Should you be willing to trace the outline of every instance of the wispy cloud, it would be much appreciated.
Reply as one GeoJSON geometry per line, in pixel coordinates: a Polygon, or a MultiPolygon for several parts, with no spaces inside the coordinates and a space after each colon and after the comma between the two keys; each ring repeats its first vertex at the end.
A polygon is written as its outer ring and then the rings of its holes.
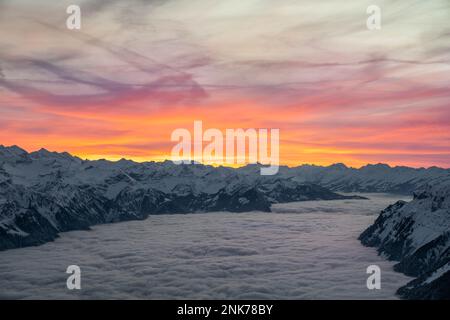
{"type": "Polygon", "coordinates": [[[136,151],[124,146],[149,145],[149,158],[159,152],[161,159],[168,156],[171,129],[188,126],[193,119],[203,119],[208,126],[255,127],[263,126],[282,128],[282,147],[281,162],[289,164],[303,162],[330,163],[337,160],[358,166],[373,161],[373,152],[379,155],[377,162],[393,162],[397,164],[450,166],[450,156],[444,147],[449,146],[450,118],[447,110],[450,102],[450,6],[447,1],[377,1],[382,11],[382,29],[370,32],[366,27],[366,8],[372,1],[258,1],[160,0],[102,1],[85,0],[80,2],[82,10],[82,31],[70,31],[65,28],[66,8],[72,1],[41,1],[38,6],[30,0],[0,1],[1,13],[10,19],[0,19],[0,118],[9,130],[0,130],[2,144],[20,144],[29,149],[44,147],[77,152],[81,156],[93,156],[92,145],[132,157],[136,151]],[[423,149],[416,147],[425,136],[423,149]],[[388,156],[398,147],[397,157],[388,156]],[[92,136],[100,130],[109,134],[92,136]],[[427,158],[426,154],[432,151],[438,153],[427,158]],[[393,143],[381,148],[386,140],[393,143]],[[77,136],[84,138],[74,144],[77,136]],[[30,139],[35,134],[40,140],[30,139]]]}

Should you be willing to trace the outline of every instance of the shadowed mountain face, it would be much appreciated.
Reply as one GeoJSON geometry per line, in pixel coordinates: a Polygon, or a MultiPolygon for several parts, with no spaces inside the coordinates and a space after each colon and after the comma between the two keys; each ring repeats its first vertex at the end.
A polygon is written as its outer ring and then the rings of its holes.
{"type": "Polygon", "coordinates": [[[0,250],[44,243],[54,239],[59,232],[73,230],[86,229],[95,224],[138,219],[144,219],[150,214],[207,212],[216,211],[242,212],[247,211],[269,211],[272,203],[309,200],[324,200],[354,198],[338,194],[323,187],[284,176],[260,176],[258,172],[250,172],[228,168],[214,168],[209,166],[188,164],[176,165],[169,161],[158,163],[152,162],[140,163],[124,160],[113,162],[104,160],[94,161],[84,161],[67,153],[54,153],[43,149],[39,151],[30,153],[15,147],[0,147],[0,250]]]}
{"type": "Polygon", "coordinates": [[[428,186],[414,193],[414,200],[409,202],[400,201],[390,206],[383,211],[373,225],[361,234],[360,239],[364,245],[377,247],[379,252],[391,259],[401,261],[395,266],[395,270],[418,278],[399,289],[398,293],[404,298],[417,299],[450,299],[450,185],[445,186],[428,186]]]}

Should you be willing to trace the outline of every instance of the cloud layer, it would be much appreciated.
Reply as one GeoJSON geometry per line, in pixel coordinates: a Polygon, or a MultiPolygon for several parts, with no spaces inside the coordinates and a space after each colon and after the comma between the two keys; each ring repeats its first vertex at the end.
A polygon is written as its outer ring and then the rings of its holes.
{"type": "Polygon", "coordinates": [[[356,238],[372,222],[381,210],[398,199],[391,196],[369,195],[371,200],[314,201],[276,205],[273,213],[218,213],[151,216],[144,221],[119,223],[95,227],[93,231],[80,231],[65,233],[54,242],[37,247],[12,250],[0,253],[0,298],[45,299],[101,299],[110,298],[133,299],[396,299],[395,291],[411,279],[392,270],[392,263],[377,255],[376,250],[362,246],[356,238]],[[66,290],[66,267],[73,264],[81,267],[81,291],[66,290]],[[366,286],[366,268],[374,263],[382,269],[381,290],[368,290],[366,286]]]}

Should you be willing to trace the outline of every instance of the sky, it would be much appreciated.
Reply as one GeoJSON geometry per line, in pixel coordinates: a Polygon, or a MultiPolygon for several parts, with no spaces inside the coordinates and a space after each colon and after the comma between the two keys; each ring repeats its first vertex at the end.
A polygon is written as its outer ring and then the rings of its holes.
{"type": "Polygon", "coordinates": [[[107,0],[63,1],[0,0],[0,145],[17,145],[29,151],[45,148],[54,151],[67,151],[82,158],[115,160],[125,158],[141,161],[168,159],[174,143],[169,138],[176,128],[192,129],[194,120],[202,120],[204,128],[275,128],[280,130],[280,163],[291,166],[307,163],[326,165],[338,162],[357,167],[370,163],[424,167],[435,166],[450,167],[450,3],[446,0],[415,1],[411,0],[348,0],[308,0],[131,0],[127,1],[107,0]],[[81,7],[81,30],[68,30],[66,7],[75,3],[81,7]],[[381,8],[381,30],[370,30],[366,27],[367,7],[374,4],[381,8]]]}

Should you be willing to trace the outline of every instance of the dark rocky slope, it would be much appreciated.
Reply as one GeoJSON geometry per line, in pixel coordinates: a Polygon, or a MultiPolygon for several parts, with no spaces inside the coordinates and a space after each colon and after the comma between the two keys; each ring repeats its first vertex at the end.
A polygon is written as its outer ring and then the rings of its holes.
{"type": "Polygon", "coordinates": [[[360,235],[360,240],[364,245],[377,247],[379,253],[385,255],[390,259],[400,261],[395,266],[395,270],[417,278],[398,290],[399,296],[409,299],[450,299],[450,199],[450,186],[446,185],[439,186],[428,186],[414,193],[414,199],[410,202],[399,201],[385,209],[371,226],[360,235]]]}

